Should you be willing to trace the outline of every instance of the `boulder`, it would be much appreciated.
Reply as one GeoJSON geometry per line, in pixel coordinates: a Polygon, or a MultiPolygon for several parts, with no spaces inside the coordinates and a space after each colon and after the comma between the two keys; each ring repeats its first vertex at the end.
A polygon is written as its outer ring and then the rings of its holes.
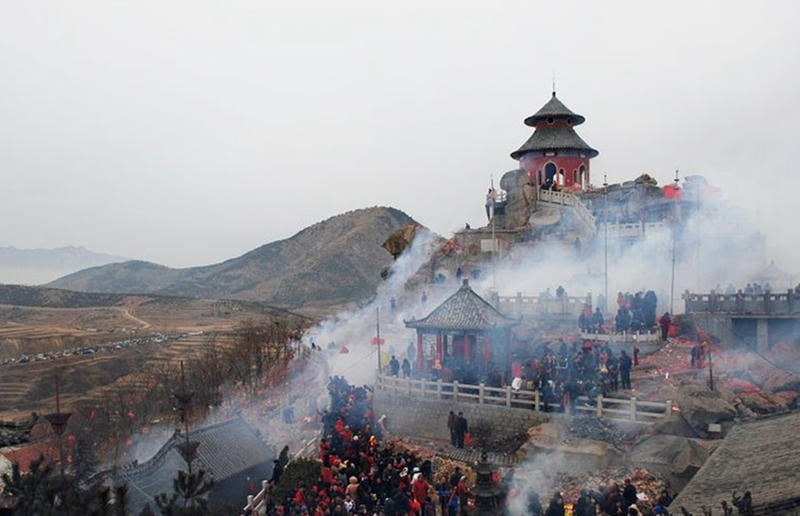
{"type": "Polygon", "coordinates": [[[709,454],[706,449],[693,440],[684,437],[669,435],[661,435],[655,434],[641,441],[632,449],[630,459],[635,465],[649,468],[658,467],[654,468],[669,473],[683,479],[690,479],[708,458],[709,454]]]}
{"type": "Polygon", "coordinates": [[[690,438],[699,437],[698,433],[693,429],[679,413],[675,412],[669,416],[658,421],[651,427],[654,434],[669,435],[690,438]]]}
{"type": "Polygon", "coordinates": [[[708,424],[717,424],[732,421],[737,415],[737,411],[734,405],[722,397],[718,392],[712,391],[702,386],[688,384],[679,388],[676,399],[682,417],[693,430],[701,437],[708,437],[708,424]]]}

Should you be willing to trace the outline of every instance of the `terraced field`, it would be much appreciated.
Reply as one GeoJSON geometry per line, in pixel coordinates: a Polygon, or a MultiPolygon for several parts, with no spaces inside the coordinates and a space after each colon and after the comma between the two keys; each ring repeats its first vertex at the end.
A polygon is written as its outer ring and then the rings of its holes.
{"type": "Polygon", "coordinates": [[[272,319],[277,316],[286,321],[299,319],[279,310],[252,303],[139,297],[132,301],[111,307],[82,308],[0,307],[0,358],[30,356],[25,363],[0,365],[0,419],[12,419],[28,415],[31,411],[44,412],[52,410],[55,404],[54,377],[59,375],[63,404],[68,407],[79,400],[106,400],[117,392],[129,393],[148,389],[149,373],[170,362],[175,363],[198,356],[212,340],[218,347],[232,344],[231,331],[245,321],[272,319]],[[171,335],[183,334],[183,338],[119,347],[106,344],[150,335],[156,333],[171,335]],[[63,350],[85,348],[92,345],[94,351],[62,356],[63,350]]]}

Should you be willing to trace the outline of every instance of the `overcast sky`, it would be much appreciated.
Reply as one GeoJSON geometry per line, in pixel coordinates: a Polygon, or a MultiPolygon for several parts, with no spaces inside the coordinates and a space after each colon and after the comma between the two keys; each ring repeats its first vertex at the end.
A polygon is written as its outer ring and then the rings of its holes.
{"type": "Polygon", "coordinates": [[[234,256],[342,211],[374,205],[394,205],[440,233],[484,222],[483,199],[489,180],[517,166],[509,156],[532,132],[521,122],[549,99],[553,73],[559,98],[587,119],[577,132],[601,154],[592,161],[593,184],[601,184],[604,172],[613,183],[648,172],[664,184],[678,167],[682,174],[703,174],[737,204],[747,205],[765,230],[772,253],[784,267],[798,271],[797,219],[798,171],[794,168],[800,141],[800,2],[415,2],[337,1],[305,2],[111,1],[42,2],[27,0],[0,4],[0,244],[27,248],[82,244],[94,250],[176,266],[207,264],[234,256]]]}

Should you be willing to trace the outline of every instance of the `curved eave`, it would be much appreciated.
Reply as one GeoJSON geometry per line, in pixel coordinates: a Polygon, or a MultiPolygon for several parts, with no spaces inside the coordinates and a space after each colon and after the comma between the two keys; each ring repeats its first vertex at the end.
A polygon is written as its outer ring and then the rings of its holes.
{"type": "Polygon", "coordinates": [[[520,324],[521,321],[514,320],[510,320],[506,322],[492,326],[483,326],[479,327],[465,326],[461,327],[441,326],[428,323],[423,320],[417,321],[404,321],[406,327],[411,329],[426,330],[438,330],[448,332],[488,332],[509,329],[520,324]]]}
{"type": "Polygon", "coordinates": [[[583,153],[589,158],[595,158],[600,152],[592,148],[553,147],[543,149],[525,149],[521,148],[511,153],[510,155],[513,159],[518,160],[528,153],[538,153],[550,151],[567,150],[583,153]]]}
{"type": "Polygon", "coordinates": [[[519,159],[526,154],[532,152],[543,152],[565,150],[569,150],[585,154],[590,158],[597,156],[599,152],[591,147],[583,140],[579,136],[572,127],[545,127],[537,128],[525,143],[517,150],[510,154],[513,159],[519,159]]]}
{"type": "Polygon", "coordinates": [[[545,113],[543,114],[537,113],[528,117],[524,120],[524,124],[528,126],[535,127],[539,124],[547,121],[551,118],[555,121],[571,121],[571,125],[576,126],[585,122],[585,118],[581,115],[573,113],[565,114],[567,113],[545,113]]]}

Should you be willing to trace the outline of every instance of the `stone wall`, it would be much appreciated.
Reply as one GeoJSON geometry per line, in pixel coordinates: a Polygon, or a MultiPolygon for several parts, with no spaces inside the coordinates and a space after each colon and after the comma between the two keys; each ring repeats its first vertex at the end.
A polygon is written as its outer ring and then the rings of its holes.
{"type": "Polygon", "coordinates": [[[386,414],[388,421],[388,429],[391,434],[398,436],[450,440],[447,425],[449,411],[463,412],[469,426],[483,420],[491,424],[493,439],[499,440],[526,432],[530,428],[547,420],[547,416],[529,409],[510,408],[498,406],[455,402],[451,400],[440,400],[420,399],[376,390],[374,400],[374,408],[376,417],[386,414]]]}

